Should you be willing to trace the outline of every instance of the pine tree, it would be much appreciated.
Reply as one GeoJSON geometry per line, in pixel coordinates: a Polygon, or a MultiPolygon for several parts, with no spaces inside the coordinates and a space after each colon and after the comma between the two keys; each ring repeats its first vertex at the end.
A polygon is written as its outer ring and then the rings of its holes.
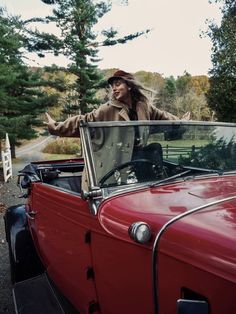
{"type": "Polygon", "coordinates": [[[136,38],[149,31],[139,32],[122,37],[118,37],[118,32],[112,28],[101,31],[102,39],[99,43],[98,36],[94,31],[93,28],[103,16],[111,10],[112,6],[110,1],[74,0],[40,0],[45,3],[54,6],[53,15],[44,19],[34,18],[26,21],[25,25],[37,21],[49,23],[54,22],[60,30],[61,36],[59,37],[53,34],[28,31],[28,49],[32,52],[38,52],[39,56],[43,57],[46,52],[52,52],[56,55],[62,54],[68,58],[71,62],[67,69],[76,76],[76,81],[68,88],[73,92],[68,98],[68,102],[65,108],[64,112],[75,113],[85,113],[95,106],[99,103],[95,96],[97,89],[105,85],[101,75],[97,70],[98,54],[99,47],[104,46],[112,46],[118,44],[123,44],[130,40],[136,38]]]}
{"type": "Polygon", "coordinates": [[[165,83],[162,90],[161,89],[158,96],[160,96],[156,102],[156,104],[159,108],[173,113],[173,105],[176,95],[176,85],[175,80],[173,76],[170,77],[165,79],[165,83]]]}
{"type": "Polygon", "coordinates": [[[34,128],[41,123],[38,118],[38,114],[44,111],[46,107],[56,103],[57,95],[53,94],[49,96],[38,87],[44,86],[47,83],[41,79],[41,74],[37,71],[31,71],[24,64],[22,60],[22,56],[24,45],[24,38],[21,34],[22,22],[17,18],[6,15],[8,14],[0,7],[0,94],[0,139],[4,139],[7,132],[9,134],[12,150],[13,157],[15,157],[15,145],[17,145],[21,139],[30,139],[36,137],[37,133],[34,128]]]}
{"type": "Polygon", "coordinates": [[[212,40],[213,46],[212,59],[213,67],[210,71],[210,89],[208,95],[209,106],[215,111],[218,120],[232,122],[236,122],[236,45],[236,4],[235,0],[217,0],[223,3],[222,10],[223,15],[221,24],[219,27],[213,23],[210,24],[208,34],[212,40]]]}

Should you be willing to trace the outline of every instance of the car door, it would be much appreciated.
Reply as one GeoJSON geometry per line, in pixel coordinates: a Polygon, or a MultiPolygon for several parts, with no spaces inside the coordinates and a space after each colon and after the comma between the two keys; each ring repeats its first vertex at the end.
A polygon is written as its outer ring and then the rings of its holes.
{"type": "Polygon", "coordinates": [[[90,232],[92,228],[96,229],[98,225],[96,216],[91,215],[86,201],[82,200],[80,194],[57,188],[41,182],[33,185],[31,193],[32,199],[30,210],[36,213],[30,221],[31,228],[34,240],[40,256],[49,276],[60,290],[72,303],[81,313],[89,313],[91,307],[94,307],[97,299],[95,285],[93,280],[91,250],[90,247],[90,232]]]}

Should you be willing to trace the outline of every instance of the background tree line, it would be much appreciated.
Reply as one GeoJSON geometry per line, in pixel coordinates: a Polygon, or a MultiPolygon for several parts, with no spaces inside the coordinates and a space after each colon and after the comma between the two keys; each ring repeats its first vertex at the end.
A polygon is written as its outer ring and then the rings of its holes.
{"type": "MultiPolygon", "coordinates": [[[[112,28],[102,30],[99,35],[93,29],[100,19],[112,9],[112,0],[99,1],[85,0],[40,0],[46,4],[53,7],[52,15],[44,18],[33,17],[23,22],[19,17],[10,16],[4,9],[0,7],[0,139],[4,138],[7,131],[10,136],[10,140],[13,148],[23,139],[30,139],[38,135],[36,127],[42,125],[42,113],[46,110],[51,110],[56,118],[64,118],[75,113],[85,113],[107,100],[106,92],[107,90],[106,79],[115,69],[100,71],[97,66],[98,62],[98,51],[100,46],[111,46],[125,43],[149,32],[149,30],[139,30],[135,33],[119,36],[118,31],[112,28]],[[38,68],[26,67],[25,62],[28,52],[34,52],[43,58],[48,53],[66,56],[70,61],[67,67],[62,69],[55,66],[44,68],[38,68]],[[36,23],[51,23],[57,26],[60,35],[56,35],[49,32],[41,32],[31,27],[36,23]]],[[[209,76],[192,76],[188,72],[177,78],[172,77],[166,78],[157,73],[141,71],[134,74],[138,80],[153,91],[148,95],[152,104],[179,116],[188,111],[192,111],[192,119],[203,120],[217,120],[236,122],[236,112],[235,108],[236,100],[236,40],[236,7],[235,0],[211,0],[221,3],[223,18],[220,27],[210,22],[207,34],[211,39],[213,44],[212,57],[213,68],[209,71],[209,76]]],[[[128,0],[119,2],[122,5],[128,5],[128,0]]]]}

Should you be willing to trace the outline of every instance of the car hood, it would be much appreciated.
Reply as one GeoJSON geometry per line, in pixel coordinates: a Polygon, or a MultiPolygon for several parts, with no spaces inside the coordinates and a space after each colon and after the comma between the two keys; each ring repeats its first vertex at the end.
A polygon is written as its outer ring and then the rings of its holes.
{"type": "Polygon", "coordinates": [[[236,199],[228,200],[223,200],[236,195],[236,176],[228,175],[224,176],[207,178],[200,178],[168,184],[160,186],[117,195],[106,200],[101,205],[99,211],[99,219],[102,226],[111,235],[125,241],[132,242],[128,234],[128,230],[131,224],[137,221],[143,221],[149,224],[152,230],[153,237],[149,245],[145,246],[151,249],[156,236],[161,227],[174,217],[182,213],[197,207],[203,206],[203,209],[180,220],[169,226],[162,236],[159,249],[161,252],[195,265],[197,267],[205,268],[224,277],[229,280],[235,281],[236,275],[236,248],[235,244],[236,224],[236,199]]]}

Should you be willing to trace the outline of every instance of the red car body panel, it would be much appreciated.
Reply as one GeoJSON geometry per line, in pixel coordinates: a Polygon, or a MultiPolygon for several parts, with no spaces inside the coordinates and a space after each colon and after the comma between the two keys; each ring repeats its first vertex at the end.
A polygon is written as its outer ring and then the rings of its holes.
{"type": "Polygon", "coordinates": [[[173,217],[190,209],[208,204],[206,208],[171,225],[163,235],[158,250],[158,274],[160,313],[176,313],[176,300],[182,297],[185,287],[207,297],[213,314],[236,313],[236,302],[232,305],[233,293],[236,289],[236,256],[235,245],[236,223],[236,200],[228,201],[212,206],[212,202],[235,195],[236,177],[227,175],[223,177],[219,176],[183,181],[152,188],[146,188],[133,192],[128,192],[111,197],[101,203],[98,212],[98,216],[94,216],[89,212],[88,203],[79,196],[56,189],[46,184],[39,183],[33,184],[30,203],[30,208],[37,212],[35,219],[29,221],[33,237],[40,255],[49,275],[68,299],[83,313],[87,313],[88,304],[94,301],[99,302],[101,313],[121,314],[125,309],[125,313],[153,313],[152,297],[151,262],[153,241],[160,228],[173,217]],[[137,221],[144,221],[150,225],[153,236],[148,245],[142,245],[134,242],[130,237],[128,231],[131,224],[137,221]],[[88,278],[88,270],[92,266],[94,273],[94,279],[88,278]],[[91,232],[91,243],[86,243],[85,239],[87,232],[91,232]],[[219,289],[225,293],[219,296],[219,289]]]}
{"type": "Polygon", "coordinates": [[[86,234],[93,225],[96,224],[96,218],[89,213],[86,203],[80,197],[73,195],[68,196],[68,194],[44,184],[35,184],[32,191],[33,199],[31,205],[33,210],[37,212],[35,220],[30,220],[31,227],[37,248],[45,266],[46,271],[64,294],[69,297],[70,301],[83,313],[87,312],[88,305],[91,300],[96,300],[96,288],[93,280],[87,280],[87,271],[92,267],[92,258],[90,246],[85,241],[86,234]]]}

